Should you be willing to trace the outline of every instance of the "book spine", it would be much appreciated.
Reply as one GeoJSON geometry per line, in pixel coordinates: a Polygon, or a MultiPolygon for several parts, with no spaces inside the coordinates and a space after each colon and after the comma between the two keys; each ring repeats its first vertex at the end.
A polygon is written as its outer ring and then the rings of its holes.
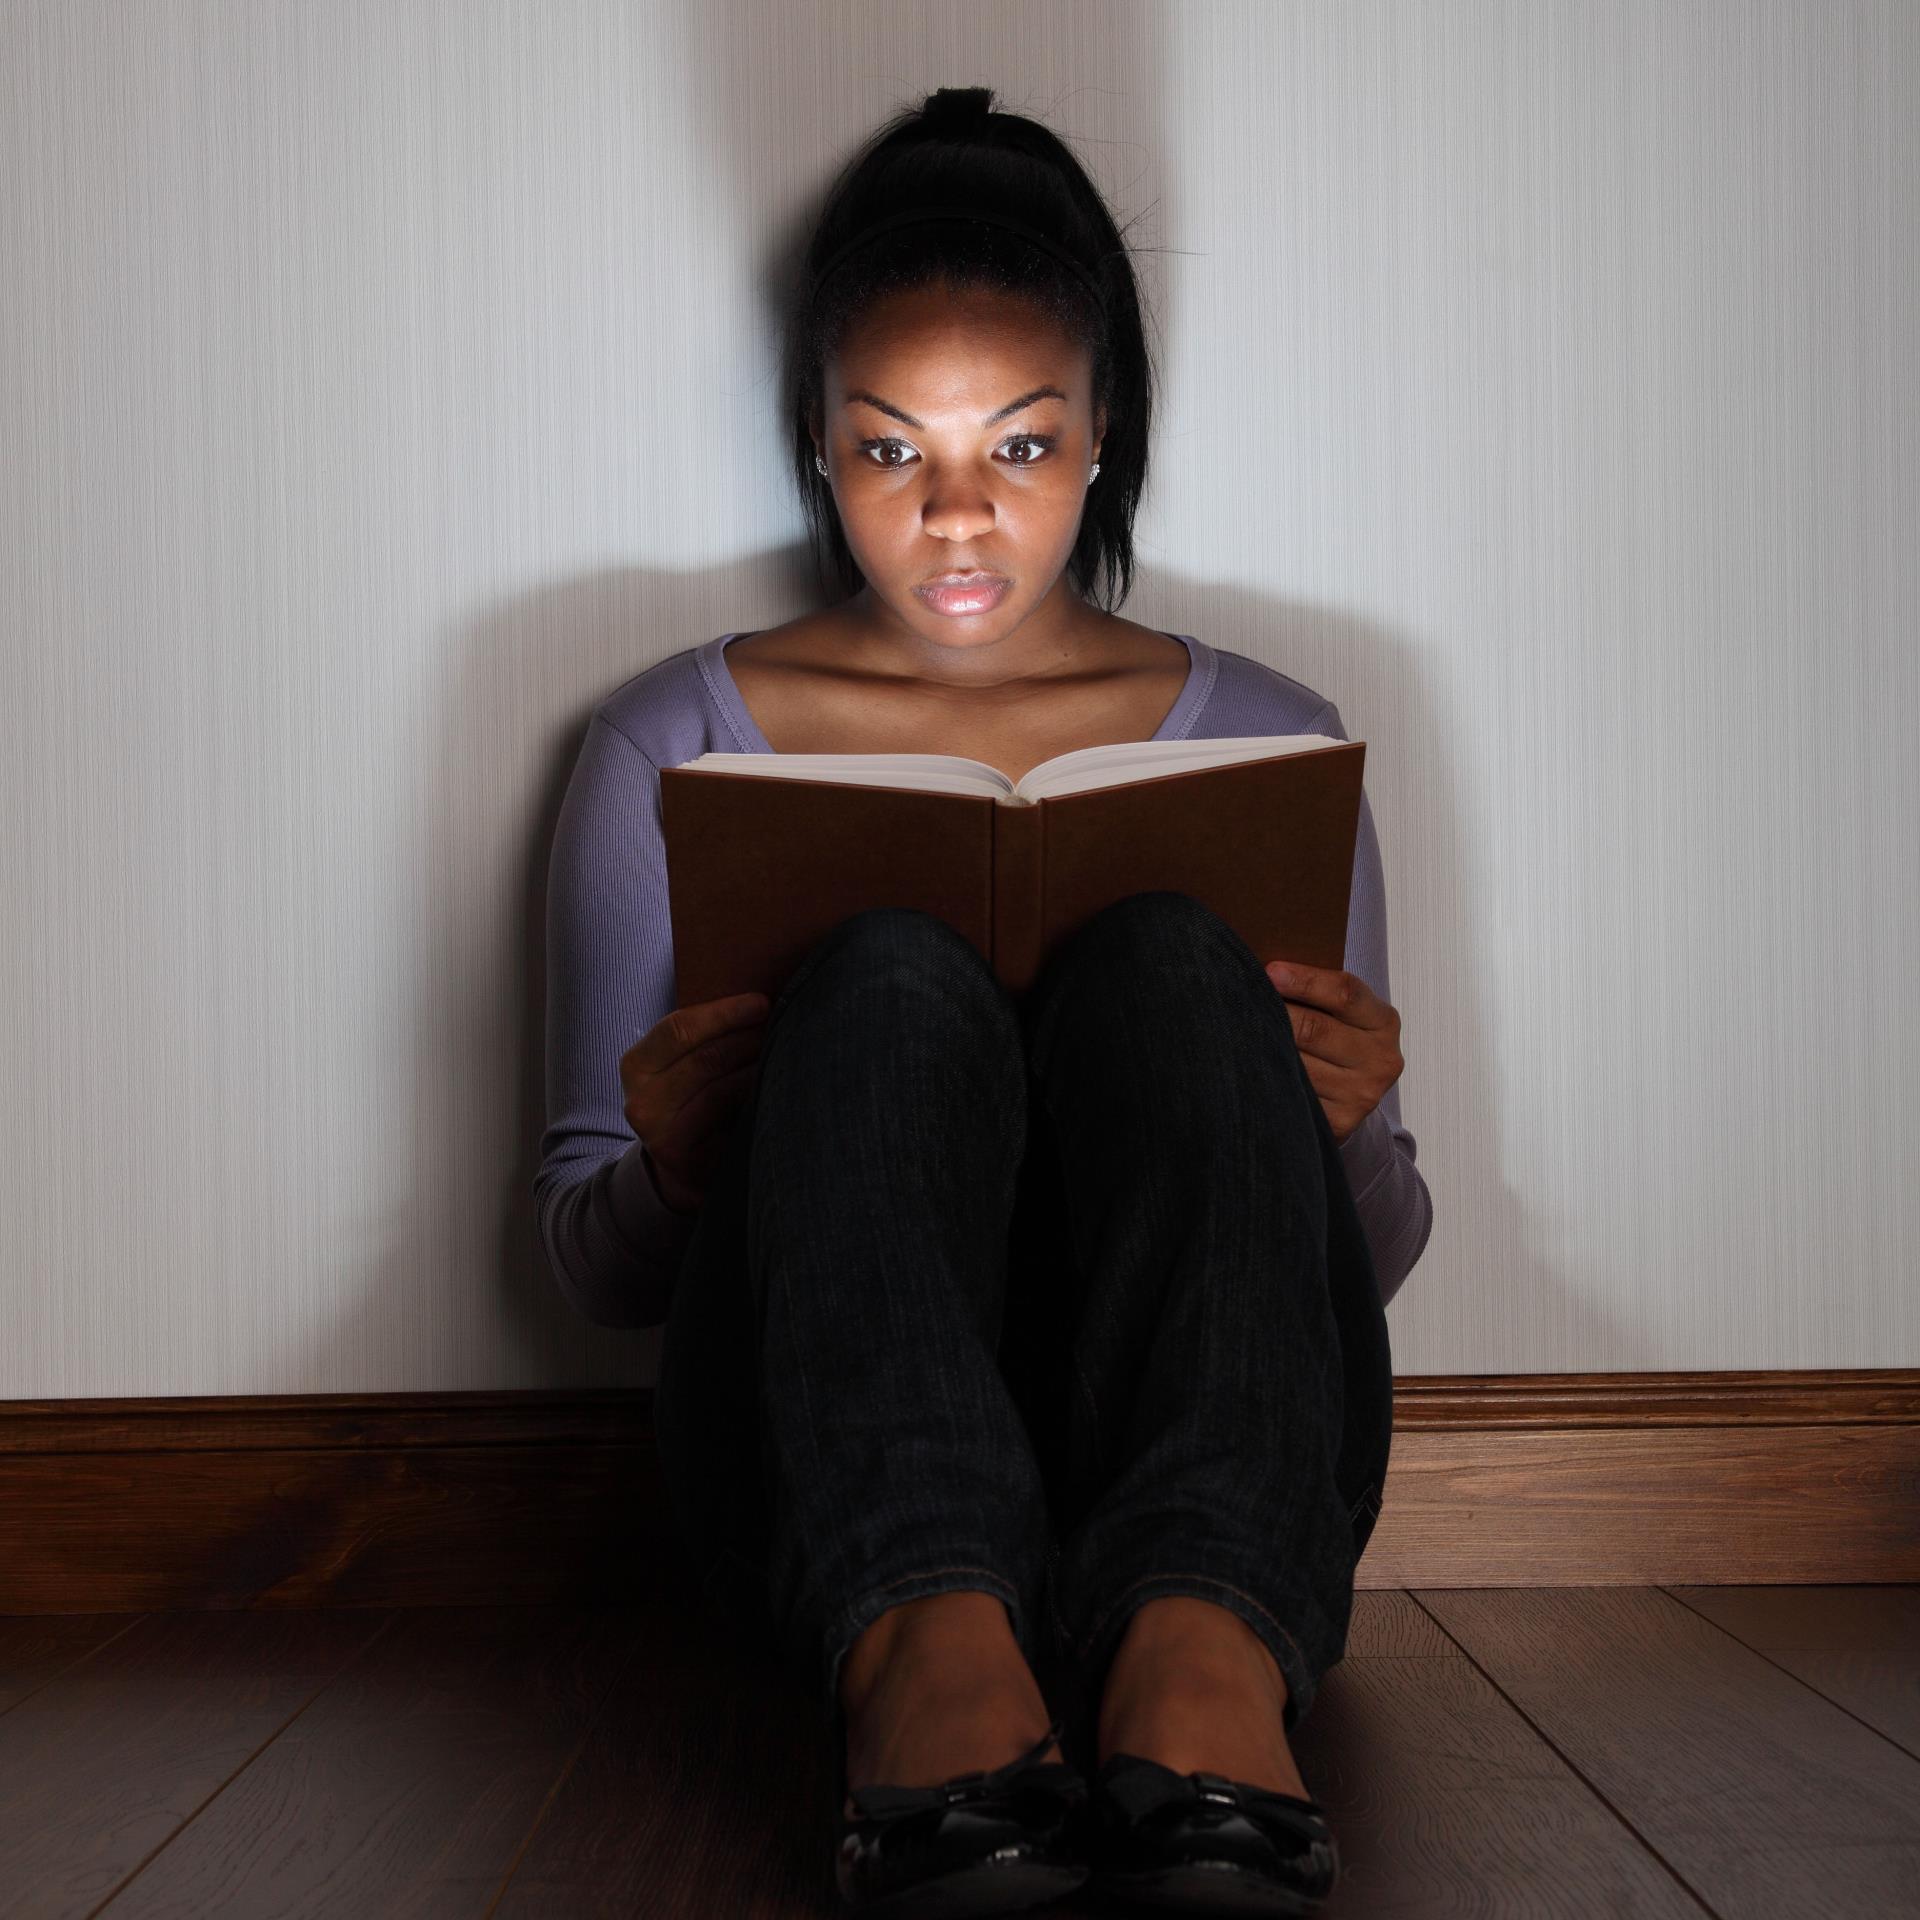
{"type": "Polygon", "coordinates": [[[1044,935],[1046,802],[1026,805],[996,804],[993,808],[992,963],[1003,988],[1016,999],[1026,993],[1038,977],[1044,935]]]}

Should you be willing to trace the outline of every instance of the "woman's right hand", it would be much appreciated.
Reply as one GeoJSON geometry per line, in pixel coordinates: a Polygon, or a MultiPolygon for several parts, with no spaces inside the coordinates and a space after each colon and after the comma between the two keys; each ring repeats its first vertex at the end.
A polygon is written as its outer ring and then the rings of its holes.
{"type": "Polygon", "coordinates": [[[750,992],[674,1009],[622,1055],[620,1065],[625,1115],[652,1164],[657,1189],[669,1208],[686,1214],[698,1209],[724,1140],[726,1125],[744,1099],[756,1070],[770,1002],[764,994],[750,992]]]}

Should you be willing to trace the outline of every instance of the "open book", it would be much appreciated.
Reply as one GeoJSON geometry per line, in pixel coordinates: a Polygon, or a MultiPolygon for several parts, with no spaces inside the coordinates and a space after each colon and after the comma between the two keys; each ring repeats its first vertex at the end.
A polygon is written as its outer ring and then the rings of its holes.
{"type": "Polygon", "coordinates": [[[1342,966],[1366,743],[1305,734],[1101,745],[1054,756],[1014,782],[983,761],[937,754],[763,754],[708,752],[659,774],[679,1007],[754,990],[773,998],[819,939],[848,915],[881,905],[916,908],[938,916],[973,943],[1014,998],[1030,990],[1056,946],[1102,907],[1139,891],[1189,893],[1231,925],[1262,962],[1288,958],[1311,966],[1342,966]]]}

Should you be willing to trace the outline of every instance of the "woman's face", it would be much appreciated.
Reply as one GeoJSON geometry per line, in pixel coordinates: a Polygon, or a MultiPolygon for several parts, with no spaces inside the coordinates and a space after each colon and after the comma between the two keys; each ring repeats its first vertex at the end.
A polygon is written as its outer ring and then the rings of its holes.
{"type": "Polygon", "coordinates": [[[1084,606],[1065,579],[1105,421],[1092,416],[1089,354],[1039,311],[1010,295],[937,286],[889,296],[857,319],[824,372],[825,417],[815,428],[848,545],[867,582],[861,599],[882,622],[947,647],[990,646],[1020,627],[1039,609],[1041,629],[1084,616],[1084,606]],[[971,592],[938,589],[938,578],[955,572],[985,575],[971,592]]]}

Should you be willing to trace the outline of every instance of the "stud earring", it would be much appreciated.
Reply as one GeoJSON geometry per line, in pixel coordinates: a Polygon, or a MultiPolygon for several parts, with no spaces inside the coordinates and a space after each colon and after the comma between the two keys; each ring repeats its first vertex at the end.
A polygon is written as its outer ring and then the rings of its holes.
{"type": "Polygon", "coordinates": [[[816,451],[815,460],[815,465],[820,474],[826,475],[828,470],[825,462],[822,456],[816,451]]]}
{"type": "Polygon", "coordinates": [[[1092,467],[1089,474],[1089,485],[1096,476],[1100,470],[1100,464],[1096,461],[1092,467]]]}

